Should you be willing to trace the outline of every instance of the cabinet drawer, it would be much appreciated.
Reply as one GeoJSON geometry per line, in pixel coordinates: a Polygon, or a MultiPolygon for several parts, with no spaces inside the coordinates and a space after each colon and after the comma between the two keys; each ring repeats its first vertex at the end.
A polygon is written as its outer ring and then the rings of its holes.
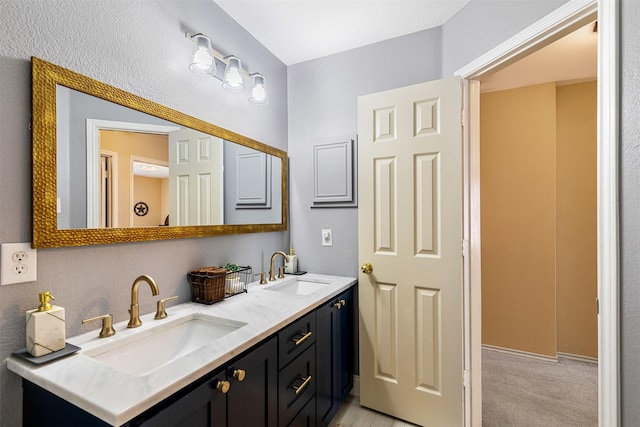
{"type": "Polygon", "coordinates": [[[294,418],[288,425],[287,427],[316,427],[316,401],[314,396],[294,418]]]}
{"type": "Polygon", "coordinates": [[[287,426],[291,421],[301,410],[305,405],[315,394],[315,345],[312,345],[282,370],[279,372],[278,396],[279,416],[279,426],[287,426]]]}
{"type": "Polygon", "coordinates": [[[315,312],[311,312],[283,329],[278,334],[278,343],[279,349],[278,351],[279,359],[278,365],[280,370],[314,343],[316,338],[316,321],[315,312]]]}

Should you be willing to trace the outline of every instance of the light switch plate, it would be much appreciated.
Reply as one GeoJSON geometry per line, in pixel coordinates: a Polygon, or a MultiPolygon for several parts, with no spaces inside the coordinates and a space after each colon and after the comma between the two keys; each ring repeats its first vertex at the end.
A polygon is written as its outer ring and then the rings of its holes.
{"type": "Polygon", "coordinates": [[[324,228],[323,230],[322,228],[322,246],[332,246],[332,229],[328,228],[324,228]]]}
{"type": "Polygon", "coordinates": [[[37,251],[31,248],[31,243],[6,243],[1,245],[0,250],[0,285],[6,285],[36,281],[37,277],[37,251]]]}

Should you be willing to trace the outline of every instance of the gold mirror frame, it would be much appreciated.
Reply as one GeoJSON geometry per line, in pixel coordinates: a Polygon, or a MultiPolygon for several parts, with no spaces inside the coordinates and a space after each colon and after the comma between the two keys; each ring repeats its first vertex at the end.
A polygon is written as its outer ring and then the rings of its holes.
{"type": "Polygon", "coordinates": [[[288,169],[286,152],[153,102],[32,56],[32,96],[33,180],[33,248],[77,246],[172,239],[261,232],[286,231],[287,227],[288,197],[287,183],[288,169]],[[191,128],[281,158],[282,222],[274,224],[209,225],[205,226],[164,226],[160,227],[61,229],[57,228],[56,107],[56,85],[63,86],[191,128]]]}

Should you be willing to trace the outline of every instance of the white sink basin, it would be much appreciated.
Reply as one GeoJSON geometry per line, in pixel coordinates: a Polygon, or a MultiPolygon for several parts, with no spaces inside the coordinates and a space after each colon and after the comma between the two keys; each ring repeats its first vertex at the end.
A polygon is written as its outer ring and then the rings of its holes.
{"type": "Polygon", "coordinates": [[[150,329],[107,344],[84,352],[83,354],[121,371],[138,376],[146,375],[180,358],[185,356],[238,329],[246,324],[241,322],[197,313],[193,313],[167,322],[150,329]]]}
{"type": "Polygon", "coordinates": [[[298,279],[296,280],[288,281],[281,283],[276,283],[265,287],[266,290],[277,291],[297,295],[308,295],[318,290],[329,283],[317,280],[310,280],[298,279]]]}

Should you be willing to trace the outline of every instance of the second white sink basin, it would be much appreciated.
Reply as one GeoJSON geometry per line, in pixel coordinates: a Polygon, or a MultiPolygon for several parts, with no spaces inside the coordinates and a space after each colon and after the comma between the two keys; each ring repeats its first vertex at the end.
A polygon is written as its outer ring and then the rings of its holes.
{"type": "Polygon", "coordinates": [[[315,280],[306,280],[298,278],[298,279],[281,283],[276,283],[271,285],[265,286],[265,290],[277,291],[297,295],[308,295],[318,290],[330,282],[326,282],[315,280]]]}
{"type": "Polygon", "coordinates": [[[199,313],[193,313],[159,325],[155,328],[130,336],[84,352],[88,356],[121,371],[138,376],[146,375],[180,358],[185,356],[238,329],[246,324],[238,321],[210,316],[199,313]]]}

